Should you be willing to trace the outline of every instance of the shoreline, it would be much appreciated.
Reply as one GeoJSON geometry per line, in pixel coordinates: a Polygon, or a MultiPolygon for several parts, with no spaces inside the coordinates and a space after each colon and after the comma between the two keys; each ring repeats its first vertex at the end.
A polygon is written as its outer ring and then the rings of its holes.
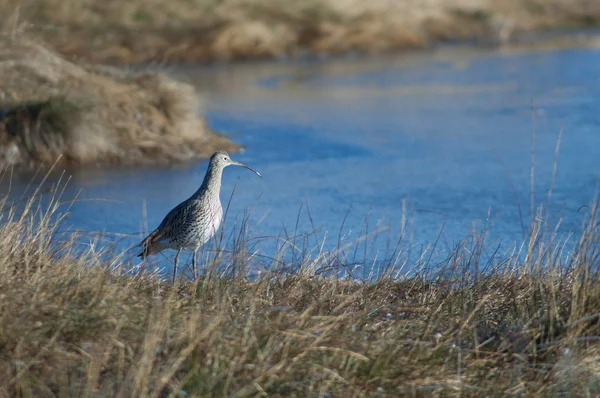
{"type": "MultiPolygon", "coordinates": [[[[151,70],[161,71],[163,67],[177,72],[184,71],[192,71],[196,68],[208,68],[216,66],[233,67],[242,67],[246,65],[292,64],[337,63],[360,61],[382,61],[398,59],[403,56],[408,58],[417,57],[426,59],[429,55],[446,54],[456,50],[458,56],[462,55],[469,56],[486,53],[510,53],[548,51],[563,49],[593,48],[600,47],[600,28],[588,28],[590,29],[560,30],[542,31],[523,35],[518,42],[501,45],[482,44],[467,40],[454,42],[446,42],[424,48],[415,48],[397,52],[390,52],[370,55],[366,54],[354,53],[338,55],[324,55],[306,54],[300,57],[277,59],[247,59],[230,62],[217,61],[199,62],[195,61],[167,64],[151,70]]],[[[143,70],[149,66],[143,63],[127,65],[129,67],[143,70]]]]}
{"type": "MultiPolygon", "coordinates": [[[[0,45],[4,71],[10,82],[3,87],[5,99],[0,102],[0,165],[19,165],[29,169],[52,165],[60,154],[64,155],[62,161],[66,164],[98,167],[114,165],[123,166],[158,164],[174,164],[207,158],[214,150],[222,149],[234,152],[243,147],[221,133],[212,131],[203,118],[196,114],[202,103],[196,88],[152,65],[138,65],[122,68],[69,60],[54,51],[45,43],[23,36],[10,39],[4,34],[0,45]],[[129,111],[123,112],[111,104],[116,94],[127,88],[132,91],[133,96],[120,98],[128,104],[129,111]],[[44,80],[49,73],[58,81],[68,82],[79,81],[71,87],[44,80]],[[101,109],[102,117],[97,117],[89,112],[95,108],[101,109]],[[86,106],[81,106],[81,98],[95,98],[86,106]],[[46,82],[40,86],[31,83],[41,80],[46,82]],[[91,142],[89,131],[97,135],[91,142]],[[19,67],[29,63],[27,68],[19,67]],[[123,130],[116,134],[111,131],[123,130]]],[[[562,48],[598,47],[600,40],[600,29],[571,29],[540,32],[524,35],[514,44],[500,46],[474,44],[463,41],[434,47],[404,51],[405,56],[426,56],[437,51],[455,51],[471,53],[494,51],[532,51],[562,48]]],[[[397,57],[401,54],[387,53],[373,56],[362,55],[293,59],[288,62],[343,62],[348,60],[397,57]]],[[[208,66],[212,64],[182,63],[168,66],[180,69],[208,66]]],[[[253,59],[229,64],[240,65],[247,63],[270,63],[278,61],[253,59]]]]}
{"type": "Polygon", "coordinates": [[[560,27],[543,29],[518,33],[514,34],[511,41],[499,42],[492,40],[488,37],[471,37],[452,40],[442,40],[418,46],[408,46],[385,51],[371,52],[350,49],[345,51],[317,52],[305,48],[290,55],[268,56],[262,55],[225,58],[192,52],[188,54],[175,53],[170,56],[163,56],[159,58],[147,57],[143,54],[123,54],[106,58],[75,52],[71,49],[57,48],[59,54],[77,61],[81,60],[95,64],[103,64],[119,67],[133,67],[144,69],[150,65],[173,66],[189,66],[200,65],[207,66],[225,64],[264,63],[279,62],[322,62],[361,58],[393,57],[426,53],[455,48],[476,52],[485,51],[533,51],[563,48],[577,48],[597,46],[600,41],[600,25],[569,28],[560,27]]]}

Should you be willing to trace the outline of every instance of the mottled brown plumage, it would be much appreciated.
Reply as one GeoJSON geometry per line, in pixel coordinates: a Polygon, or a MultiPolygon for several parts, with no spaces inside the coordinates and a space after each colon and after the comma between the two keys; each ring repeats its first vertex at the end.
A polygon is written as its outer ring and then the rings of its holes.
{"type": "Polygon", "coordinates": [[[211,157],[209,166],[201,186],[192,196],[172,209],[165,217],[158,227],[152,232],[138,245],[142,247],[142,252],[137,255],[144,259],[148,256],[158,253],[166,249],[173,249],[178,250],[175,259],[173,278],[175,278],[177,267],[178,257],[182,249],[193,249],[193,271],[195,276],[197,261],[197,251],[208,240],[215,235],[222,221],[223,213],[220,198],[220,192],[222,172],[224,168],[231,165],[244,167],[251,170],[261,177],[257,171],[246,165],[231,160],[227,152],[217,151],[211,157]]]}

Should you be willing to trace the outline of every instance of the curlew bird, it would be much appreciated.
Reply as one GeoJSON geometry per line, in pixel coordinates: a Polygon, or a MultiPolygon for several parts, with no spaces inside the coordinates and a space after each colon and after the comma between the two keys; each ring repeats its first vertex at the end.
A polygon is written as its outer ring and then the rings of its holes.
{"type": "Polygon", "coordinates": [[[177,250],[174,263],[173,280],[175,280],[179,255],[182,249],[189,249],[193,250],[192,266],[194,277],[196,277],[197,256],[198,249],[211,238],[215,235],[222,221],[223,213],[220,198],[221,181],[223,169],[228,166],[239,166],[249,169],[262,178],[258,172],[249,166],[232,160],[226,151],[217,151],[211,156],[208,168],[201,186],[194,194],[171,210],[156,229],[147,236],[138,246],[142,246],[142,252],[137,255],[143,259],[150,255],[158,253],[166,249],[173,249],[177,250]]]}

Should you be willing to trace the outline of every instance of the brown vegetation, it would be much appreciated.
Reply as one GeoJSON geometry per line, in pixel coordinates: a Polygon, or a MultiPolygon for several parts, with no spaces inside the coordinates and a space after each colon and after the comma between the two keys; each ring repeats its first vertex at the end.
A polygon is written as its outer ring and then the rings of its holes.
{"type": "Polygon", "coordinates": [[[38,42],[19,35],[13,36],[7,34],[0,37],[0,72],[2,79],[0,90],[0,165],[12,164],[29,167],[53,164],[61,154],[64,161],[74,164],[131,164],[175,162],[209,156],[216,148],[231,149],[235,147],[232,143],[210,131],[198,116],[199,104],[195,89],[190,85],[176,81],[158,73],[146,72],[134,73],[111,68],[68,62],[38,42]]]}
{"type": "Polygon", "coordinates": [[[565,264],[561,244],[534,227],[525,245],[527,256],[523,263],[508,257],[500,268],[476,271],[482,248],[458,245],[437,276],[423,272],[401,280],[383,276],[372,284],[319,277],[314,270],[327,265],[325,255],[297,260],[298,270],[284,275],[273,273],[251,281],[244,278],[244,251],[233,253],[221,274],[206,275],[197,281],[169,284],[149,275],[123,275],[118,272],[127,255],[102,257],[92,246],[80,252],[82,239],[57,234],[55,221],[59,200],[52,200],[48,211],[40,215],[35,197],[20,215],[4,201],[0,231],[0,375],[0,397],[99,396],[345,396],[594,396],[600,393],[600,372],[598,254],[597,221],[594,210],[573,253],[565,264]]]}
{"type": "Polygon", "coordinates": [[[353,50],[369,53],[422,47],[448,40],[474,39],[486,42],[507,42],[520,33],[555,27],[595,25],[600,21],[600,3],[587,0],[375,0],[368,1],[350,0],[142,0],[75,1],[71,0],[0,0],[0,9],[4,10],[4,17],[15,30],[24,29],[41,36],[60,52],[95,62],[133,63],[153,61],[164,62],[231,60],[249,58],[268,58],[297,55],[306,51],[327,54],[338,54],[353,50]]]}

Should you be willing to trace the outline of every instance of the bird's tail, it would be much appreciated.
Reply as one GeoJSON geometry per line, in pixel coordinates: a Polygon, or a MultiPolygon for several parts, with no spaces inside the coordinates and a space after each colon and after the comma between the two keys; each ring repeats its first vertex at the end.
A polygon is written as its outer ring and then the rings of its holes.
{"type": "Polygon", "coordinates": [[[156,247],[158,242],[160,238],[160,233],[155,230],[146,237],[138,246],[142,247],[142,251],[136,256],[141,258],[145,260],[147,256],[157,253],[156,247]]]}

